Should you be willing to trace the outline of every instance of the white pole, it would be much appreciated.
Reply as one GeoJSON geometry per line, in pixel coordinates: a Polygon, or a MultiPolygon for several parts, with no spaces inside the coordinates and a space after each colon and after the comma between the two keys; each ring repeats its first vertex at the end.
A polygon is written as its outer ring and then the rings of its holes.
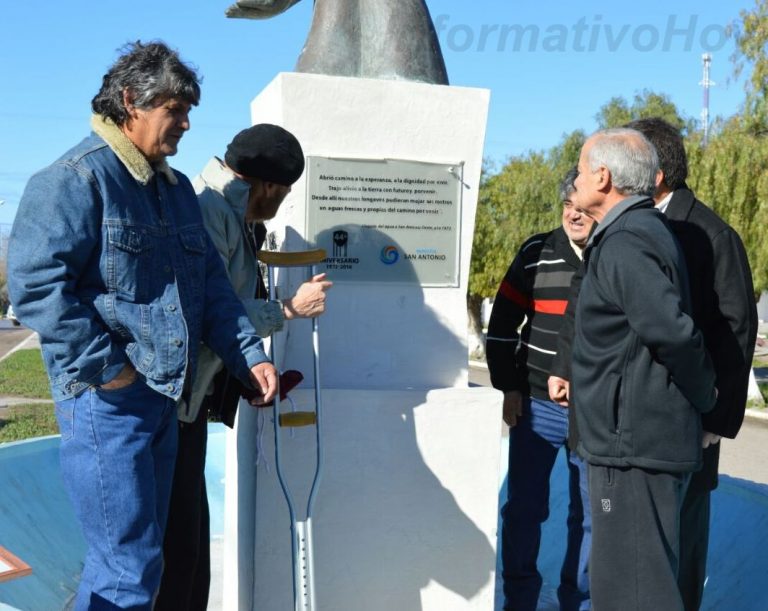
{"type": "Polygon", "coordinates": [[[702,114],[701,112],[703,132],[703,146],[706,147],[708,143],[710,122],[710,100],[709,93],[711,86],[716,85],[710,78],[710,68],[712,60],[712,56],[709,52],[702,55],[703,69],[703,80],[699,83],[704,89],[702,114]]]}

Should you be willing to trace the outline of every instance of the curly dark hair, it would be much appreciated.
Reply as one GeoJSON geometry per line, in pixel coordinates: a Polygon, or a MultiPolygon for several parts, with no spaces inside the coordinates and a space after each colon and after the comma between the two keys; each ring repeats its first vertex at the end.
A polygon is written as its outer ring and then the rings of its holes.
{"type": "Polygon", "coordinates": [[[656,117],[635,120],[624,126],[639,131],[651,142],[656,149],[659,159],[659,166],[664,175],[664,182],[669,189],[673,190],[686,187],[686,179],[688,175],[688,164],[683,139],[678,129],[663,119],[656,117]]]}
{"type": "Polygon", "coordinates": [[[120,126],[128,120],[128,113],[124,105],[123,92],[128,91],[134,106],[143,109],[151,109],[171,98],[178,98],[196,106],[200,99],[200,78],[195,69],[184,63],[176,52],[160,41],[145,43],[137,41],[123,46],[119,58],[104,76],[101,88],[91,103],[94,112],[110,119],[120,126]]]}

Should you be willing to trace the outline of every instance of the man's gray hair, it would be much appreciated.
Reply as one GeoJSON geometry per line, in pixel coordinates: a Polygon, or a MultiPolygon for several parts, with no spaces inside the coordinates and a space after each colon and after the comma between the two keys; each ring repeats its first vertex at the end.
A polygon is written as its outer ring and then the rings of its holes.
{"type": "Polygon", "coordinates": [[[650,196],[654,195],[656,177],[659,167],[659,162],[656,150],[643,134],[636,130],[625,128],[616,128],[599,131],[594,134],[595,141],[590,149],[588,158],[590,169],[595,172],[601,165],[609,169],[613,186],[619,193],[626,195],[645,195],[650,196]]]}
{"type": "Polygon", "coordinates": [[[575,180],[578,175],[578,168],[573,166],[567,173],[559,185],[559,191],[560,201],[563,202],[571,197],[571,196],[576,189],[575,184],[575,180]]]}
{"type": "Polygon", "coordinates": [[[164,43],[157,41],[144,44],[139,41],[125,45],[119,58],[104,76],[101,89],[91,102],[94,112],[110,119],[120,126],[128,120],[128,113],[124,105],[123,92],[127,91],[135,107],[146,110],[156,107],[170,98],[179,98],[193,105],[198,105],[200,97],[200,80],[195,70],[183,62],[176,51],[172,50],[164,43]]]}

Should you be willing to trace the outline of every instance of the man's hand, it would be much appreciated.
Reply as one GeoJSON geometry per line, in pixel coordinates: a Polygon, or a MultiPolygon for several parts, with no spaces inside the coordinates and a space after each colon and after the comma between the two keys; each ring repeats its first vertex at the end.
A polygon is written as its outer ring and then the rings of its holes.
{"type": "Polygon", "coordinates": [[[550,400],[564,407],[568,407],[570,396],[570,384],[568,380],[555,376],[550,376],[548,379],[548,389],[550,400]]]}
{"type": "Polygon", "coordinates": [[[314,276],[311,280],[302,284],[298,289],[294,297],[289,299],[283,300],[283,310],[286,320],[297,318],[312,318],[320,315],[325,311],[326,291],[331,288],[333,283],[325,279],[327,274],[323,273],[314,276]]]}
{"type": "Polygon", "coordinates": [[[257,406],[269,403],[273,400],[276,394],[278,385],[278,378],[277,371],[271,362],[264,362],[256,365],[250,369],[252,383],[262,396],[250,400],[251,405],[257,406]]]}
{"type": "Polygon", "coordinates": [[[702,438],[702,447],[705,449],[709,447],[710,445],[714,445],[720,442],[721,436],[708,432],[704,431],[702,438]]]}
{"type": "Polygon", "coordinates": [[[116,390],[127,386],[133,383],[137,377],[137,372],[131,363],[126,363],[126,364],[116,377],[104,384],[100,385],[100,388],[104,390],[116,390]]]}
{"type": "Polygon", "coordinates": [[[518,419],[522,416],[522,409],[523,403],[522,394],[518,391],[508,391],[504,393],[503,406],[503,421],[511,428],[515,427],[518,419]]]}

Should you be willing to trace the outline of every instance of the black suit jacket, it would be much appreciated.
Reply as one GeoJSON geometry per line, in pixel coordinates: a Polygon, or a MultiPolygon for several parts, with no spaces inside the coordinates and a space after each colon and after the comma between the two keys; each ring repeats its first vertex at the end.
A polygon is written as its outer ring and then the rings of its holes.
{"type": "Polygon", "coordinates": [[[757,332],[757,312],[750,267],[743,244],[738,234],[713,211],[701,202],[687,189],[679,189],[674,192],[666,212],[669,223],[682,247],[689,273],[694,321],[703,334],[706,346],[714,364],[717,378],[718,400],[714,409],[703,416],[703,430],[734,439],[741,426],[746,406],[748,385],[757,332]]]}

